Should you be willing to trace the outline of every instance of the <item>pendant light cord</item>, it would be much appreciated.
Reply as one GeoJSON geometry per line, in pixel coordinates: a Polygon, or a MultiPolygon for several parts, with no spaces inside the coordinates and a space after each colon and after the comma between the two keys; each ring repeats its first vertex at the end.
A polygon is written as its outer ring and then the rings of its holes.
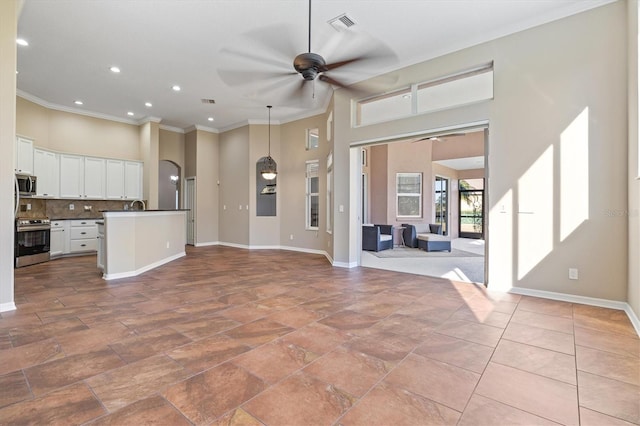
{"type": "Polygon", "coordinates": [[[308,38],[308,53],[311,53],[311,0],[309,0],[309,12],[308,25],[309,29],[308,38]]]}
{"type": "Polygon", "coordinates": [[[270,105],[267,106],[268,110],[268,158],[271,158],[270,153],[270,113],[272,106],[270,105]]]}

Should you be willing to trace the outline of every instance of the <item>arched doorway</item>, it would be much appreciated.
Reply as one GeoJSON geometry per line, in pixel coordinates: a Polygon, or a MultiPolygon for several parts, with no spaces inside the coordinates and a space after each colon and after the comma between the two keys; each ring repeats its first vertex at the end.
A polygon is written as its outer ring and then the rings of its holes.
{"type": "Polygon", "coordinates": [[[172,161],[166,160],[160,160],[159,165],[158,194],[158,208],[162,210],[173,210],[178,209],[180,205],[179,201],[180,187],[180,167],[172,161]]]}

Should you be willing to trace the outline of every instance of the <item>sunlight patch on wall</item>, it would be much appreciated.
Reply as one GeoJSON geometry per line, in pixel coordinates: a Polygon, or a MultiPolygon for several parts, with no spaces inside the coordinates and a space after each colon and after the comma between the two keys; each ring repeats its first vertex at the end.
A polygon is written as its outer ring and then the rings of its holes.
{"type": "Polygon", "coordinates": [[[589,219],[589,110],[587,106],[561,134],[560,147],[560,241],[563,241],[585,221],[589,219]]]}
{"type": "Polygon", "coordinates": [[[517,222],[518,259],[517,275],[520,280],[526,275],[547,255],[553,250],[553,191],[554,187],[553,176],[553,146],[551,145],[544,152],[521,177],[518,182],[518,211],[517,222]]]}
{"type": "Polygon", "coordinates": [[[499,291],[507,291],[513,287],[513,241],[514,237],[513,232],[513,211],[514,205],[513,192],[510,188],[497,203],[490,209],[490,220],[492,224],[489,249],[489,259],[500,259],[492,264],[500,265],[489,269],[489,289],[499,291]]]}

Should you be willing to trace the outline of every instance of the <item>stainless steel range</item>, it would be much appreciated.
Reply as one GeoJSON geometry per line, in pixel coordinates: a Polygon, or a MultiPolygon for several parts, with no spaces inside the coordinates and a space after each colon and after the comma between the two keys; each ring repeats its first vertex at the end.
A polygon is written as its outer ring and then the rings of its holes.
{"type": "Polygon", "coordinates": [[[25,266],[48,261],[50,258],[50,222],[48,218],[16,218],[15,245],[14,249],[15,259],[15,267],[17,268],[25,266]]]}

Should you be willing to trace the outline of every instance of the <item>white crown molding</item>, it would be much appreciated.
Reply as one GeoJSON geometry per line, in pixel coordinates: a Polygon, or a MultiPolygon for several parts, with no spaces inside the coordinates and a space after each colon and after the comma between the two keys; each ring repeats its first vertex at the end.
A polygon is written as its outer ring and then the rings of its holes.
{"type": "Polygon", "coordinates": [[[160,123],[162,119],[158,117],[148,116],[146,116],[137,121],[138,125],[147,124],[145,123],[151,122],[156,123],[160,123]]]}
{"type": "Polygon", "coordinates": [[[186,133],[184,128],[177,127],[160,124],[159,128],[162,130],[169,131],[182,134],[186,133]]]}
{"type": "Polygon", "coordinates": [[[221,132],[216,128],[209,127],[200,125],[194,125],[195,129],[200,130],[198,131],[203,131],[211,133],[215,133],[216,134],[221,132]]]}
{"type": "MultiPolygon", "coordinates": [[[[249,125],[268,125],[269,121],[268,120],[260,119],[249,119],[248,122],[249,125]]],[[[279,120],[273,120],[272,118],[271,123],[273,125],[279,125],[283,123],[279,120]]]]}
{"type": "Polygon", "coordinates": [[[70,113],[111,121],[134,125],[139,125],[138,121],[109,115],[105,114],[97,113],[80,109],[51,103],[21,90],[16,89],[16,95],[24,99],[49,109],[70,113]]]}

